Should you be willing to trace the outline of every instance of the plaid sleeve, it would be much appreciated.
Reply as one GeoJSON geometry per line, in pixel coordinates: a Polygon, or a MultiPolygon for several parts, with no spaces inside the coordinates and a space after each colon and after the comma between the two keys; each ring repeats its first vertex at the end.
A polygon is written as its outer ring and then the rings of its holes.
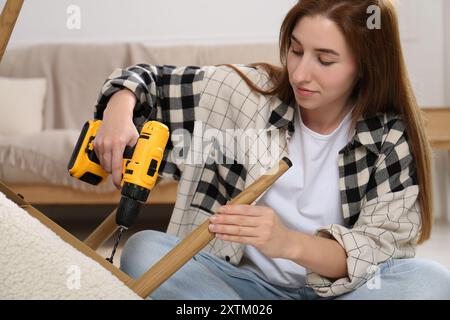
{"type": "Polygon", "coordinates": [[[351,229],[335,224],[319,229],[317,235],[334,239],[346,250],[348,275],[340,279],[330,279],[323,277],[316,273],[308,271],[307,278],[308,285],[313,288],[318,295],[327,297],[340,295],[351,291],[359,287],[376,274],[379,264],[391,258],[406,258],[414,256],[420,229],[420,209],[418,203],[419,188],[416,182],[415,166],[408,144],[404,136],[392,147],[390,152],[381,155],[375,170],[369,181],[368,191],[362,205],[358,219],[351,229]]]}
{"type": "Polygon", "coordinates": [[[170,160],[168,159],[178,159],[171,154],[174,150],[174,139],[180,139],[172,134],[177,129],[184,133],[192,135],[194,127],[195,115],[194,108],[198,105],[202,88],[202,82],[204,75],[204,69],[190,66],[186,67],[158,66],[143,64],[139,64],[123,69],[116,69],[104,83],[95,108],[95,119],[102,119],[104,111],[111,96],[122,89],[128,89],[138,98],[134,111],[133,120],[138,129],[149,119],[157,120],[167,125],[171,133],[160,168],[160,174],[164,177],[179,180],[183,169],[183,163],[170,160]]]}

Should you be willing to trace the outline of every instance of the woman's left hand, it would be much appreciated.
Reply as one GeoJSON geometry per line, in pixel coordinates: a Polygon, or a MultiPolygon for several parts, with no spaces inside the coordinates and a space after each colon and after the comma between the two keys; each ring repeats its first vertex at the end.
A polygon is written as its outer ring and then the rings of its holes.
{"type": "Polygon", "coordinates": [[[248,205],[227,205],[219,208],[218,213],[210,218],[209,230],[214,233],[218,239],[245,244],[252,245],[260,251],[266,256],[272,258],[289,258],[290,254],[289,249],[292,243],[293,231],[287,228],[282,222],[275,211],[271,207],[248,205]]]}

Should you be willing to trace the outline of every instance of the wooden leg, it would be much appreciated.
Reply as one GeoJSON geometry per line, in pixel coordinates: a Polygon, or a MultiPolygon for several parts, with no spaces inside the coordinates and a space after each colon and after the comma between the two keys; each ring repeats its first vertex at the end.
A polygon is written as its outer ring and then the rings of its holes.
{"type": "Polygon", "coordinates": [[[11,35],[22,6],[24,0],[7,0],[0,17],[0,62],[2,58],[5,51],[11,35]]]}
{"type": "Polygon", "coordinates": [[[115,221],[116,213],[116,209],[94,230],[95,231],[85,239],[84,243],[92,249],[96,250],[107,240],[111,237],[118,227],[115,221]]]}

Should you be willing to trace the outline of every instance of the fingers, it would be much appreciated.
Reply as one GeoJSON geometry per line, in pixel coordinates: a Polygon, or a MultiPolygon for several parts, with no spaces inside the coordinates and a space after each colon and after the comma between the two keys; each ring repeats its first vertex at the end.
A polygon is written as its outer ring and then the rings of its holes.
{"type": "Polygon", "coordinates": [[[100,162],[100,164],[106,172],[112,174],[112,178],[114,185],[119,189],[122,177],[123,156],[124,150],[126,145],[134,146],[139,138],[139,134],[136,128],[132,122],[130,122],[128,128],[123,129],[123,132],[117,132],[117,126],[105,126],[105,122],[101,125],[94,140],[94,150],[100,162]]]}
{"type": "Polygon", "coordinates": [[[237,236],[233,235],[225,234],[216,234],[216,238],[224,241],[228,241],[243,244],[252,245],[256,247],[258,242],[257,243],[256,237],[237,236]]]}
{"type": "Polygon", "coordinates": [[[109,156],[110,150],[106,150],[105,144],[104,144],[102,140],[101,140],[96,137],[93,142],[94,150],[94,151],[98,158],[103,169],[109,173],[111,172],[111,157],[110,153],[109,156]]]}
{"type": "Polygon", "coordinates": [[[219,235],[230,235],[240,237],[257,237],[257,229],[253,227],[248,227],[237,225],[225,225],[211,224],[210,223],[209,228],[210,231],[219,235]]]}
{"type": "Polygon", "coordinates": [[[251,227],[255,227],[259,224],[258,223],[257,219],[253,216],[232,215],[222,214],[217,214],[210,217],[210,222],[213,224],[220,224],[237,225],[251,227]]]}
{"type": "Polygon", "coordinates": [[[111,174],[112,173],[113,182],[118,189],[120,186],[122,171],[122,163],[123,153],[125,146],[124,144],[117,141],[113,143],[100,139],[99,140],[95,139],[94,142],[94,150],[96,153],[102,167],[105,171],[111,174]]]}
{"type": "Polygon", "coordinates": [[[101,139],[94,139],[94,149],[96,153],[101,165],[106,172],[111,173],[112,155],[112,145],[109,141],[105,141],[101,139]]]}
{"type": "Polygon", "coordinates": [[[230,214],[216,214],[210,218],[209,230],[214,233],[216,233],[216,236],[221,239],[224,239],[224,236],[230,237],[233,236],[233,239],[249,237],[258,237],[258,229],[259,224],[258,221],[259,217],[246,215],[230,214]]]}
{"type": "Polygon", "coordinates": [[[263,215],[263,211],[265,210],[265,207],[260,206],[248,205],[225,205],[220,207],[219,206],[218,212],[221,213],[225,213],[231,215],[240,215],[255,216],[259,216],[263,215]]]}
{"type": "Polygon", "coordinates": [[[102,156],[100,160],[102,166],[105,170],[106,172],[111,173],[111,151],[109,150],[107,150],[102,153],[102,156]]]}
{"type": "Polygon", "coordinates": [[[120,188],[121,180],[122,178],[123,154],[125,146],[123,145],[118,144],[112,151],[111,162],[111,169],[112,177],[114,185],[118,188],[120,188]]]}
{"type": "Polygon", "coordinates": [[[130,136],[130,138],[127,143],[128,146],[133,147],[135,146],[137,142],[139,137],[139,133],[136,128],[133,128],[132,133],[130,136]]]}
{"type": "Polygon", "coordinates": [[[112,149],[111,164],[111,170],[113,182],[116,187],[120,189],[121,185],[123,169],[123,157],[126,146],[134,147],[136,144],[139,137],[137,130],[134,130],[126,144],[120,139],[114,143],[114,148],[112,149]]]}

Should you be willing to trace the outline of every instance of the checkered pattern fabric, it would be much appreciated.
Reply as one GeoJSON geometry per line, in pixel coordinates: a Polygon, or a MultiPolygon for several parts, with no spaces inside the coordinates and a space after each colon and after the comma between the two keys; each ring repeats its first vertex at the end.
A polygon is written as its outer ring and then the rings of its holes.
{"type": "MultiPolygon", "coordinates": [[[[134,113],[135,124],[139,127],[146,119],[151,118],[165,123],[172,133],[160,169],[160,175],[179,180],[177,199],[167,232],[182,238],[202,223],[219,207],[238,194],[283,157],[289,157],[288,142],[294,130],[293,122],[296,103],[286,104],[276,97],[262,95],[251,90],[237,73],[229,67],[189,67],[155,66],[141,64],[124,69],[116,69],[105,82],[96,106],[96,118],[101,118],[109,98],[118,90],[127,89],[133,92],[138,100],[134,113]]],[[[342,209],[345,225],[324,226],[317,235],[335,238],[347,251],[348,277],[335,280],[328,279],[312,272],[308,273],[307,282],[319,295],[328,296],[339,295],[355,289],[373,276],[374,267],[390,258],[412,257],[420,228],[420,214],[417,203],[418,189],[413,160],[406,136],[404,123],[398,116],[391,114],[381,114],[369,119],[359,119],[352,140],[337,156],[339,166],[342,209]]],[[[240,261],[244,249],[242,245],[215,239],[205,249],[237,265],[240,261]]],[[[270,80],[263,70],[240,65],[235,65],[258,86],[264,89],[270,87],[270,80]]]]}
{"type": "Polygon", "coordinates": [[[347,259],[348,277],[332,281],[312,272],[308,272],[307,281],[308,285],[314,288],[320,296],[334,296],[346,293],[358,287],[374,276],[377,270],[377,265],[391,258],[402,258],[413,257],[420,230],[420,210],[417,199],[419,194],[413,157],[407,141],[404,124],[397,116],[387,114],[371,119],[358,122],[356,129],[357,133],[351,142],[340,152],[339,161],[341,199],[346,226],[335,225],[325,226],[317,232],[320,236],[335,238],[346,249],[347,259]]]}

